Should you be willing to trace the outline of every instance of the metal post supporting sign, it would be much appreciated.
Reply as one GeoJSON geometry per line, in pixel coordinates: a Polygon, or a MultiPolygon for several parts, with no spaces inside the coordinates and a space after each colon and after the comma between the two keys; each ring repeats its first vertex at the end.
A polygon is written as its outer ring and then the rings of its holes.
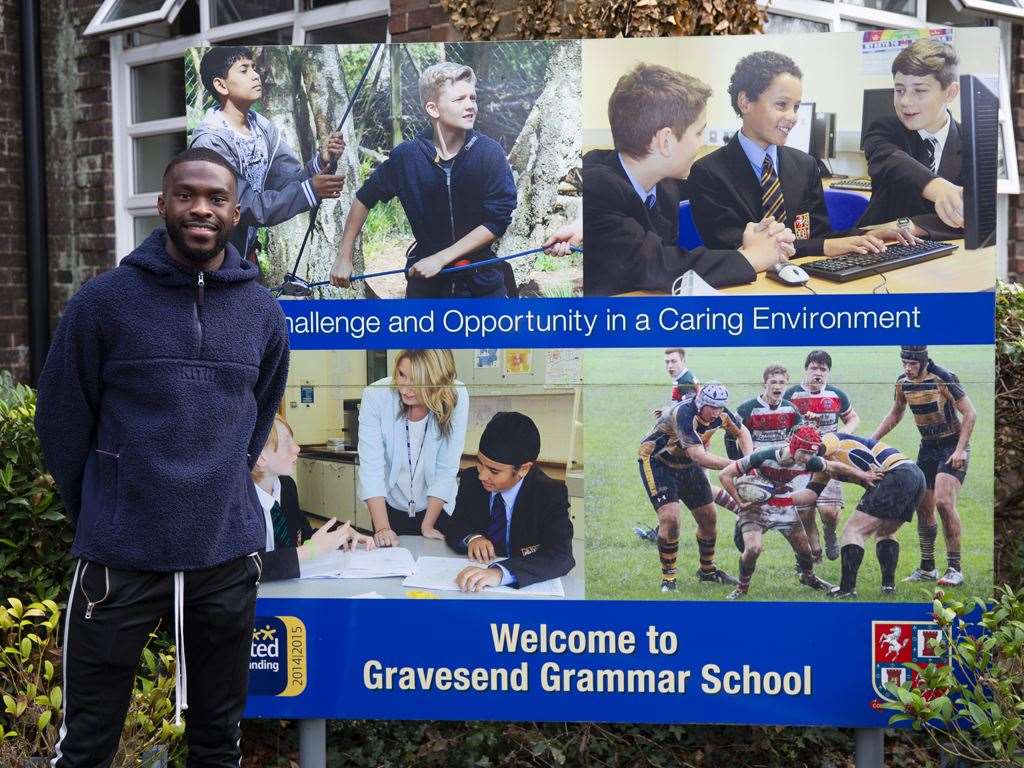
{"type": "Polygon", "coordinates": [[[881,768],[884,764],[884,730],[880,729],[863,728],[855,730],[855,768],[881,768]]]}
{"type": "Polygon", "coordinates": [[[326,719],[305,719],[299,721],[299,768],[326,768],[326,719]]]}

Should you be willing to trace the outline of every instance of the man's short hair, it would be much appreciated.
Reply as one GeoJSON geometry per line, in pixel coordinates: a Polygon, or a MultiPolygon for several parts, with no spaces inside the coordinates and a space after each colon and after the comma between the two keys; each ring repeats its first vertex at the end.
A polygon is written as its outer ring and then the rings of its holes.
{"type": "Polygon", "coordinates": [[[188,162],[208,162],[222,167],[230,172],[232,180],[237,186],[236,171],[229,161],[213,149],[202,147],[193,147],[185,150],[172,158],[165,168],[163,178],[165,183],[170,171],[176,166],[188,162]]]}
{"type": "Polygon", "coordinates": [[[802,80],[802,72],[790,57],[773,51],[759,51],[746,56],[738,62],[731,77],[728,90],[733,108],[737,115],[742,115],[737,98],[742,91],[750,101],[754,101],[768,88],[776,76],[783,74],[789,74],[802,80]]]}
{"type": "Polygon", "coordinates": [[[891,69],[893,75],[900,74],[921,77],[933,75],[943,89],[948,88],[958,77],[959,59],[955,49],[947,43],[934,39],[926,38],[917,40],[901,50],[893,61],[891,69]]]}
{"type": "Polygon", "coordinates": [[[650,144],[656,133],[666,127],[670,127],[677,139],[698,119],[712,93],[711,88],[699,79],[664,66],[641,63],[618,80],[608,102],[608,117],[615,150],[635,158],[647,156],[650,144]]]}
{"type": "Polygon", "coordinates": [[[242,46],[214,46],[205,53],[200,62],[200,78],[206,91],[216,99],[220,100],[221,96],[214,87],[214,80],[218,78],[226,78],[229,70],[237,62],[243,60],[253,60],[254,56],[250,48],[242,46]]]}
{"type": "Polygon", "coordinates": [[[804,365],[805,370],[813,363],[826,366],[830,370],[832,366],[832,359],[829,353],[824,350],[812,350],[806,357],[804,365]]]}
{"type": "Polygon", "coordinates": [[[476,82],[476,76],[474,70],[468,66],[449,61],[445,61],[430,66],[423,70],[419,79],[419,91],[421,104],[425,106],[429,102],[436,102],[444,89],[458,82],[465,81],[474,86],[476,82]]]}
{"type": "Polygon", "coordinates": [[[666,348],[663,353],[666,355],[674,353],[678,354],[681,360],[685,360],[686,353],[684,348],[666,348]]]}
{"type": "Polygon", "coordinates": [[[780,374],[784,376],[788,379],[789,377],[789,372],[785,367],[779,364],[773,364],[766,367],[763,372],[762,378],[762,382],[766,383],[769,378],[774,375],[780,374]]]}

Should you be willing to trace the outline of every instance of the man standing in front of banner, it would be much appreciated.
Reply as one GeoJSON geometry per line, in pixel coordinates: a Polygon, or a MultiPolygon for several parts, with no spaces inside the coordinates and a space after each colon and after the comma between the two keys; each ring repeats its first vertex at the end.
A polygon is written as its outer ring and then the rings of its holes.
{"type": "Polygon", "coordinates": [[[52,768],[108,768],[115,757],[141,652],[158,623],[173,617],[176,650],[175,721],[191,701],[185,730],[190,768],[223,768],[240,765],[239,722],[245,706],[256,594],[265,539],[264,514],[249,472],[262,450],[284,391],[289,357],[284,314],[275,299],[256,282],[258,270],[227,242],[240,217],[235,173],[230,164],[212,149],[189,149],[168,164],[157,207],[167,226],[154,232],[116,268],[90,280],[70,301],[55,335],[40,381],[36,427],[47,463],[76,527],[72,555],[78,558],[66,609],[63,648],[63,719],[52,768]]]}

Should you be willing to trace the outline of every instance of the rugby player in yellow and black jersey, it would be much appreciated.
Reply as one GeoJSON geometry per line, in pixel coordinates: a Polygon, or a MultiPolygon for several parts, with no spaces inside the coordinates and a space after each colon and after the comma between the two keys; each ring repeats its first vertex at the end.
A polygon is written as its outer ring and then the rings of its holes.
{"type": "MultiPolygon", "coordinates": [[[[828,594],[832,597],[855,598],[857,574],[863,558],[865,540],[874,535],[876,539],[876,553],[881,569],[883,594],[895,593],[895,580],[900,546],[894,535],[902,524],[910,521],[925,491],[925,476],[919,467],[896,448],[873,439],[841,432],[824,435],[820,455],[827,461],[867,473],[875,478],[874,484],[869,486],[841,532],[841,583],[828,594]]],[[[818,494],[824,490],[831,478],[828,474],[820,473],[813,476],[804,493],[818,494]]]]}
{"type": "Polygon", "coordinates": [[[938,366],[929,358],[927,346],[902,346],[900,353],[904,373],[897,378],[894,405],[872,435],[873,440],[882,438],[900,422],[908,405],[921,436],[917,464],[924,473],[926,489],[918,508],[918,529],[921,551],[920,565],[905,581],[937,581],[941,586],[960,586],[964,580],[961,563],[961,521],[956,508],[956,502],[968,467],[970,439],[976,419],[976,411],[955,374],[938,366]],[[947,571],[939,579],[935,563],[936,506],[942,521],[948,561],[947,571]]]}
{"type": "Polygon", "coordinates": [[[651,432],[643,439],[638,450],[640,475],[646,492],[658,516],[658,544],[662,576],[662,592],[675,591],[676,585],[680,501],[687,506],[697,524],[696,536],[700,563],[697,576],[700,581],[736,585],[738,580],[715,566],[716,520],[713,491],[704,469],[722,469],[730,463],[729,459],[712,454],[708,449],[712,437],[719,428],[737,440],[745,455],[752,451],[751,435],[727,406],[729,394],[727,388],[718,382],[707,382],[695,395],[664,409],[651,432]]]}

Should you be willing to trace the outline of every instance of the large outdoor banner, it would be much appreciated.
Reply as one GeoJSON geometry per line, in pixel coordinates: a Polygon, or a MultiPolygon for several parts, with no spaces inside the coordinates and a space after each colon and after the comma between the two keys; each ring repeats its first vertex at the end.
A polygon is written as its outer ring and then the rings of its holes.
{"type": "Polygon", "coordinates": [[[237,171],[241,220],[231,242],[261,267],[263,283],[281,297],[293,351],[282,413],[255,474],[268,518],[268,548],[252,643],[249,717],[416,718],[885,725],[892,686],[920,684],[912,665],[946,663],[930,607],[936,587],[977,597],[992,591],[995,224],[998,111],[998,31],[957,28],[926,32],[500,43],[460,43],[193,49],[185,56],[190,144],[218,152],[237,171]],[[349,521],[356,548],[338,552],[301,519],[349,521]]]}

